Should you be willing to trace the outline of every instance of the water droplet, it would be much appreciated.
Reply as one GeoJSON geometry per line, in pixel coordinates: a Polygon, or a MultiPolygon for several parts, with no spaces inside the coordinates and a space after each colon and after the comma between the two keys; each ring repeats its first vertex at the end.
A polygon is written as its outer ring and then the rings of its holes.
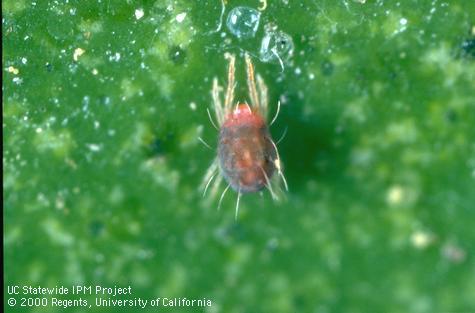
{"type": "Polygon", "coordinates": [[[230,32],[238,38],[250,38],[254,37],[259,25],[260,17],[260,12],[252,8],[248,7],[236,7],[230,11],[227,20],[226,24],[230,32]]]}
{"type": "Polygon", "coordinates": [[[278,61],[282,64],[291,57],[293,53],[294,47],[293,41],[290,35],[282,31],[277,30],[276,27],[268,26],[266,28],[266,32],[261,44],[260,53],[260,57],[261,61],[266,62],[274,62],[278,61]]]}

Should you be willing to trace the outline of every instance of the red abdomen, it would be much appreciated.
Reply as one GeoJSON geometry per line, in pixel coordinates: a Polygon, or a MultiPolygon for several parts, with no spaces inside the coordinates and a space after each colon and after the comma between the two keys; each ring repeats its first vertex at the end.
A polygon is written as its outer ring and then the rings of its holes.
{"type": "Polygon", "coordinates": [[[255,192],[264,188],[268,183],[274,172],[275,168],[274,161],[276,157],[276,153],[272,144],[270,134],[263,118],[256,112],[251,111],[247,105],[240,104],[227,118],[220,129],[218,148],[218,155],[222,174],[231,187],[235,190],[242,193],[255,192]]]}

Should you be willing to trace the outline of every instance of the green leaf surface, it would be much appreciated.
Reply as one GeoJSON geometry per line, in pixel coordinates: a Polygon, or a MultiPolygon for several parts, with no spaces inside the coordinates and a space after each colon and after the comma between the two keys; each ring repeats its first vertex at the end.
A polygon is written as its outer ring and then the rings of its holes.
{"type": "Polygon", "coordinates": [[[2,20],[4,219],[4,298],[17,300],[15,307],[4,303],[4,312],[63,312],[64,306],[52,304],[53,298],[87,301],[92,307],[73,306],[67,312],[353,312],[419,313],[475,311],[475,1],[302,0],[230,1],[209,0],[105,1],[3,0],[2,20]],[[269,193],[242,195],[238,219],[234,219],[237,194],[228,190],[218,211],[219,195],[227,185],[221,183],[217,196],[202,196],[200,185],[214,157],[218,133],[209,120],[206,108],[212,108],[211,86],[215,76],[222,86],[228,81],[225,53],[237,54],[235,98],[248,102],[243,52],[248,52],[269,88],[271,114],[281,100],[280,116],[270,129],[275,140],[288,131],[278,146],[289,188],[281,201],[273,201],[269,193]],[[257,9],[265,4],[258,30],[252,38],[237,38],[227,29],[226,18],[231,9],[241,5],[257,9]],[[259,60],[259,51],[268,25],[288,34],[294,43],[293,55],[269,63],[259,60]],[[9,294],[7,286],[69,287],[69,295],[39,295],[9,294]],[[146,309],[128,305],[124,308],[97,306],[96,299],[139,299],[149,300],[146,309]],[[210,299],[212,306],[165,306],[164,298],[210,299]],[[131,287],[132,295],[112,296],[95,293],[95,287],[131,287]],[[22,298],[48,298],[47,306],[21,306],[22,298]],[[92,294],[71,295],[72,287],[93,286],[92,294]],[[199,142],[199,136],[212,146],[211,151],[199,142]],[[159,298],[157,307],[151,307],[151,300],[159,298]],[[220,26],[222,3],[226,5],[220,26]]]}

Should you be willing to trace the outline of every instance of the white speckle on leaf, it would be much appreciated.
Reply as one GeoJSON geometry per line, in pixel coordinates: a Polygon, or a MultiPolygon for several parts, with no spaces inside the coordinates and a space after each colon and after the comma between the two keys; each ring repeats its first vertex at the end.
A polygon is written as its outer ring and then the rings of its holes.
{"type": "Polygon", "coordinates": [[[411,236],[410,240],[414,247],[420,249],[426,248],[429,244],[433,242],[433,236],[429,233],[421,231],[415,231],[411,236]]]}
{"type": "Polygon", "coordinates": [[[14,83],[18,85],[20,85],[23,81],[23,79],[18,77],[15,77],[12,79],[13,83],[14,83]]]}
{"type": "Polygon", "coordinates": [[[26,64],[28,60],[26,59],[28,58],[23,57],[21,60],[22,64],[26,64]]]}
{"type": "Polygon", "coordinates": [[[187,13],[185,12],[178,14],[175,18],[175,20],[179,23],[183,22],[186,17],[187,13]]]}
{"type": "Polygon", "coordinates": [[[407,29],[408,21],[406,18],[400,18],[399,21],[399,27],[395,30],[394,34],[398,34],[403,32],[407,29]]]}
{"type": "Polygon", "coordinates": [[[118,52],[117,51],[114,55],[110,55],[109,57],[109,61],[112,61],[119,62],[121,58],[121,54],[118,52]]]}
{"type": "Polygon", "coordinates": [[[7,69],[7,70],[9,73],[13,73],[15,75],[19,74],[19,70],[16,68],[12,66],[9,66],[7,69]]]}
{"type": "Polygon", "coordinates": [[[197,106],[195,102],[191,102],[189,105],[190,109],[194,111],[196,110],[197,106]]]}
{"type": "Polygon", "coordinates": [[[74,51],[73,55],[73,59],[74,61],[78,61],[78,58],[85,53],[85,50],[81,48],[76,48],[74,51]]]}
{"type": "Polygon", "coordinates": [[[138,21],[140,19],[144,16],[144,12],[142,8],[138,8],[140,9],[136,9],[135,12],[135,17],[138,21]]]}
{"type": "Polygon", "coordinates": [[[99,144],[89,143],[91,144],[86,144],[87,148],[92,151],[95,152],[97,152],[101,150],[101,146],[99,144]]]}
{"type": "Polygon", "coordinates": [[[387,200],[389,204],[399,204],[403,198],[404,196],[404,191],[402,187],[398,185],[394,185],[396,186],[391,187],[388,192],[387,195],[387,200]]]}

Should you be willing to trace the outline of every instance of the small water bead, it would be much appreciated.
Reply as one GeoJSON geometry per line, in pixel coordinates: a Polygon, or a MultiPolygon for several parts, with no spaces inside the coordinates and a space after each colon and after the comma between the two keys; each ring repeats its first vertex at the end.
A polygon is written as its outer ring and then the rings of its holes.
{"type": "Polygon", "coordinates": [[[266,62],[275,62],[277,61],[281,63],[286,61],[292,56],[294,49],[294,44],[291,36],[284,32],[276,29],[275,27],[270,26],[266,28],[265,35],[261,43],[260,52],[260,57],[261,61],[266,62]]]}
{"type": "Polygon", "coordinates": [[[238,38],[253,38],[259,26],[260,16],[260,12],[253,8],[240,6],[235,8],[230,11],[227,20],[226,24],[230,32],[238,38]]]}

